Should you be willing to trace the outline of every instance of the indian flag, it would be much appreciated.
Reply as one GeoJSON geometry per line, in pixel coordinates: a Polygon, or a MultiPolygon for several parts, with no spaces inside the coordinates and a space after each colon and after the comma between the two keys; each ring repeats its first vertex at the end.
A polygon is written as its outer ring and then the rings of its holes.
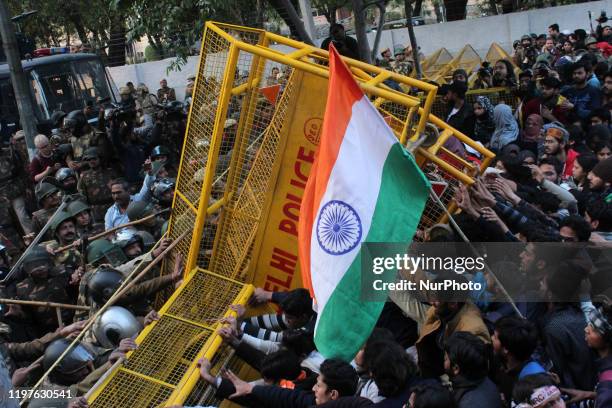
{"type": "Polygon", "coordinates": [[[298,235],[300,262],[304,283],[314,297],[318,314],[315,331],[315,342],[319,351],[327,358],[338,357],[350,361],[368,338],[380,314],[385,303],[360,301],[361,279],[360,251],[362,242],[411,242],[424,208],[430,189],[429,182],[416,164],[411,154],[405,150],[379,113],[362,91],[335,49],[330,46],[330,74],[327,102],[319,148],[307,184],[301,205],[298,235]]]}

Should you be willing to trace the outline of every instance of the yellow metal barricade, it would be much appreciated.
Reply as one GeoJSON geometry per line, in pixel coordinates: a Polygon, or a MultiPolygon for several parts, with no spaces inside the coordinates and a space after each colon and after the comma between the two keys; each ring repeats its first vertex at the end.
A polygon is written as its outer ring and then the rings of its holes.
{"type": "MultiPolygon", "coordinates": [[[[329,71],[326,51],[261,30],[208,22],[204,34],[195,88],[182,155],[169,230],[170,238],[192,230],[191,239],[176,247],[186,260],[187,277],[160,310],[161,319],[144,330],[136,341],[140,347],[128,355],[125,363],[117,367],[92,390],[88,399],[92,407],[152,407],[186,403],[205,405],[217,404],[210,389],[198,378],[197,359],[204,356],[212,360],[215,370],[228,365],[238,370],[241,365],[216,333],[220,318],[231,315],[229,305],[244,304],[256,285],[271,290],[286,290],[301,286],[297,252],[297,224],[301,199],[319,140],[326,100],[329,71]],[[283,52],[269,46],[273,43],[285,45],[283,52]]],[[[447,185],[439,191],[447,205],[451,205],[454,188],[458,183],[472,183],[474,175],[481,171],[494,155],[430,114],[435,100],[435,86],[354,60],[345,59],[356,80],[384,117],[402,143],[413,143],[433,128],[441,137],[433,146],[416,149],[417,161],[431,180],[447,185]],[[486,163],[478,168],[444,149],[443,141],[450,137],[457,137],[481,151],[486,163]],[[416,97],[392,90],[384,82],[388,80],[418,91],[423,97],[416,97]]],[[[442,219],[442,210],[429,202],[422,228],[442,219]]]]}

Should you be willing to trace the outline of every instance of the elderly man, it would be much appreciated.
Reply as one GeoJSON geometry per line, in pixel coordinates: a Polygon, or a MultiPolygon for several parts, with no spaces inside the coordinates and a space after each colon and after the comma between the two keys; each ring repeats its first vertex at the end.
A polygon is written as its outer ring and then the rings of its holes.
{"type": "Polygon", "coordinates": [[[65,166],[61,159],[54,154],[53,148],[48,139],[45,135],[40,134],[35,137],[34,142],[37,152],[36,156],[30,161],[29,171],[31,178],[37,183],[47,176],[53,176],[57,170],[65,166]]]}

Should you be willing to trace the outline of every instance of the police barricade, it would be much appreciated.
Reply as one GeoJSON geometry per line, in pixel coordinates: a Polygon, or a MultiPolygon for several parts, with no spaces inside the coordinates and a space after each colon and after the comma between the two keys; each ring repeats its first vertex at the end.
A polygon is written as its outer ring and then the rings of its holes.
{"type": "MultiPolygon", "coordinates": [[[[140,348],[128,354],[126,362],[116,367],[88,393],[90,407],[146,407],[174,405],[215,405],[214,392],[199,378],[198,359],[205,356],[213,362],[213,375],[226,365],[238,371],[247,369],[221,341],[216,331],[221,326],[220,319],[235,313],[228,307],[234,303],[245,304],[255,286],[281,291],[301,286],[297,249],[297,229],[300,203],[319,140],[325,106],[329,73],[327,52],[262,30],[208,22],[205,29],[196,83],[182,155],[169,230],[169,237],[176,237],[188,230],[192,235],[176,248],[186,259],[187,277],[160,310],[161,319],[146,328],[136,340],[140,348]],[[270,47],[271,42],[291,48],[284,52],[270,47]]],[[[345,59],[357,82],[378,108],[402,143],[415,143],[430,128],[441,128],[440,138],[455,136],[474,144],[436,118],[428,125],[437,87],[354,60],[345,59]],[[420,98],[389,89],[384,83],[389,80],[420,92],[420,98]]],[[[417,160],[430,178],[439,178],[429,167],[444,173],[449,187],[441,192],[449,206],[457,183],[472,183],[474,174],[481,171],[436,144],[427,148],[414,149],[417,160]]],[[[442,210],[430,201],[427,210],[432,221],[442,210]]],[[[493,155],[476,145],[488,158],[493,155]]]]}

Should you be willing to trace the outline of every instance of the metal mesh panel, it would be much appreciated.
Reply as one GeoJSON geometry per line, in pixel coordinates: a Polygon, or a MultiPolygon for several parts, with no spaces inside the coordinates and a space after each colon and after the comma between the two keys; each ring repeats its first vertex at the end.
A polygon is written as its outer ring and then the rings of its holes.
{"type": "Polygon", "coordinates": [[[242,285],[207,273],[203,271],[197,271],[189,283],[186,285],[167,310],[168,314],[192,321],[210,327],[214,327],[220,318],[224,316],[227,310],[242,288],[242,285]]]}
{"type": "MultiPolygon", "coordinates": [[[[185,402],[185,406],[192,406],[196,405],[203,406],[217,406],[222,402],[214,397],[216,390],[203,380],[199,379],[194,388],[185,402]]],[[[230,369],[237,374],[242,364],[241,360],[236,357],[232,348],[228,346],[222,346],[217,352],[211,362],[211,374],[215,376],[219,375],[222,368],[230,369]]]]}
{"type": "Polygon", "coordinates": [[[164,315],[156,324],[150,333],[133,353],[130,357],[125,366],[129,369],[174,385],[178,384],[188,367],[212,332],[195,325],[183,322],[164,315]]]}
{"type": "Polygon", "coordinates": [[[172,388],[159,384],[120,369],[105,387],[105,392],[88,405],[92,408],[127,407],[135,407],[150,408],[157,407],[169,397],[173,390],[172,388]]]}
{"type": "Polygon", "coordinates": [[[215,254],[214,262],[210,265],[210,269],[222,275],[242,281],[245,277],[245,272],[254,238],[263,209],[263,205],[269,190],[273,167],[278,154],[278,146],[288,104],[293,88],[290,80],[285,87],[278,102],[273,106],[265,99],[260,98],[260,92],[256,93],[257,106],[254,110],[244,107],[247,121],[253,125],[248,135],[249,144],[245,155],[245,159],[241,166],[237,167],[232,184],[227,186],[230,192],[231,199],[224,209],[218,241],[226,244],[219,247],[215,254]]]}

